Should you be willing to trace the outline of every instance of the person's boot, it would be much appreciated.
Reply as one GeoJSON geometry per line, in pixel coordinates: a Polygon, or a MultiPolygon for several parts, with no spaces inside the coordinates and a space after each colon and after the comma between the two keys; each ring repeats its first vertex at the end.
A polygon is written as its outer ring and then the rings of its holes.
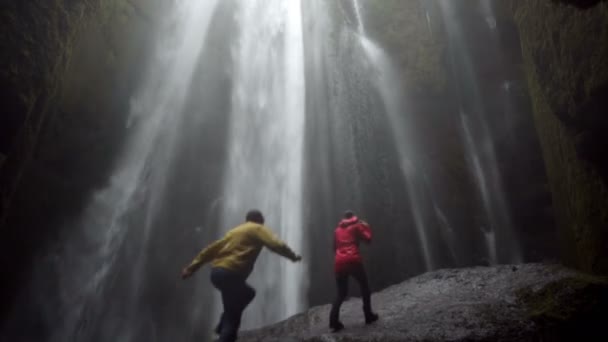
{"type": "Polygon", "coordinates": [[[332,332],[337,332],[344,329],[344,325],[339,321],[334,321],[336,322],[330,322],[330,328],[332,332]]]}
{"type": "Polygon", "coordinates": [[[371,312],[367,313],[365,313],[365,324],[371,324],[377,321],[379,318],[378,314],[371,312]]]}

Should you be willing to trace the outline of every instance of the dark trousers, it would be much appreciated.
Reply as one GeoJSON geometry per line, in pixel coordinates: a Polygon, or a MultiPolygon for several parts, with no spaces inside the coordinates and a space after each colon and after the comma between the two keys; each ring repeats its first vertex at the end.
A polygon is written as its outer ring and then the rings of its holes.
{"type": "Polygon", "coordinates": [[[238,273],[222,268],[213,268],[211,271],[211,282],[221,293],[224,311],[223,312],[220,321],[216,330],[220,335],[219,342],[232,342],[236,341],[243,311],[253,299],[255,296],[255,290],[246,283],[246,277],[238,273]]]}
{"type": "Polygon", "coordinates": [[[330,314],[330,325],[333,326],[339,322],[340,307],[346,298],[348,293],[348,279],[350,275],[359,283],[363,304],[363,311],[366,319],[372,315],[371,302],[371,295],[365,270],[362,264],[354,264],[342,273],[336,274],[337,294],[335,301],[333,302],[330,314]]]}

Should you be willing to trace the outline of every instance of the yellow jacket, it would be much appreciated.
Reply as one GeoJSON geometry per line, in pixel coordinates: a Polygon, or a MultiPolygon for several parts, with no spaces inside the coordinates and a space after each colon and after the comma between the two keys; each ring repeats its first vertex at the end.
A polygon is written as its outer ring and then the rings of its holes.
{"type": "Polygon", "coordinates": [[[292,260],[296,260],[296,255],[284,242],[280,240],[266,227],[260,224],[252,222],[246,222],[227,232],[225,236],[221,239],[216,241],[202,250],[194,259],[188,267],[193,271],[205,264],[211,261],[213,267],[220,267],[246,275],[249,275],[261,250],[264,246],[276,253],[292,260]]]}

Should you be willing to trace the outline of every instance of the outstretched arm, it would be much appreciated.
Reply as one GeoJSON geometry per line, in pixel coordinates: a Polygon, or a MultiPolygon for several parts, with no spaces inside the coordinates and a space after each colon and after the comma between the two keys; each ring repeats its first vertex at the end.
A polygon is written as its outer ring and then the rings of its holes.
{"type": "Polygon", "coordinates": [[[199,268],[206,263],[212,260],[217,254],[225,245],[227,241],[227,237],[216,241],[205,248],[197,255],[189,265],[182,270],[182,278],[185,279],[189,277],[199,268]]]}
{"type": "Polygon", "coordinates": [[[264,226],[260,226],[257,232],[258,237],[265,246],[272,251],[293,261],[301,261],[301,256],[297,255],[287,244],[279,239],[273,234],[271,230],[264,226]]]}

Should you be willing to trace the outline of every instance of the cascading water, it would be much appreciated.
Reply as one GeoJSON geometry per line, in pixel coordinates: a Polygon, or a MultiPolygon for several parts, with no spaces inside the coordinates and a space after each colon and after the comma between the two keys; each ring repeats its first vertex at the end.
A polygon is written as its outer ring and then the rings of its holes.
{"type": "MultiPolygon", "coordinates": [[[[157,47],[138,95],[134,97],[127,122],[132,132],[109,186],[95,195],[82,218],[42,260],[33,275],[30,288],[21,295],[28,309],[17,308],[12,322],[2,328],[13,335],[30,336],[34,330],[18,331],[24,326],[42,323],[46,330],[34,340],[61,341],[150,341],[193,338],[204,339],[218,315],[209,315],[208,307],[216,298],[203,270],[185,283],[178,279],[179,271],[204,245],[221,236],[221,232],[243,221],[246,210],[255,207],[265,212],[268,225],[299,253],[304,253],[306,237],[302,233],[302,196],[305,95],[301,2],[284,0],[235,2],[182,0],[176,2],[161,24],[157,47]],[[224,185],[216,194],[214,187],[223,177],[224,185]],[[39,286],[51,282],[57,286],[39,286]],[[30,310],[38,308],[34,318],[30,310]],[[227,58],[232,48],[233,59],[227,58]]],[[[244,326],[257,326],[274,322],[302,310],[306,302],[306,263],[296,265],[263,252],[251,281],[258,289],[257,299],[247,312],[244,326]]]]}
{"type": "Polygon", "coordinates": [[[455,248],[456,242],[454,229],[448,220],[448,219],[441,209],[435,204],[434,210],[437,217],[440,225],[441,225],[443,238],[447,243],[449,250],[451,259],[455,261],[457,265],[460,264],[458,255],[455,248]]]}
{"type": "Polygon", "coordinates": [[[435,233],[432,225],[425,226],[429,218],[429,199],[421,179],[404,178],[406,162],[417,162],[407,149],[401,150],[404,141],[410,143],[408,134],[400,131],[404,128],[404,121],[392,122],[393,116],[403,116],[402,89],[397,81],[398,75],[383,57],[385,53],[364,35],[358,17],[365,13],[363,6],[358,16],[354,8],[359,8],[359,2],[312,0],[303,2],[304,12],[307,101],[306,184],[307,196],[310,200],[306,207],[306,219],[311,252],[315,254],[311,261],[311,302],[324,303],[331,300],[332,292],[327,290],[327,284],[332,282],[328,261],[333,259],[331,243],[332,232],[343,210],[352,209],[371,223],[376,234],[374,246],[384,246],[379,249],[372,247],[369,251],[374,264],[391,264],[396,259],[405,260],[392,275],[396,280],[406,272],[422,272],[435,266],[431,256],[436,241],[429,231],[435,233]],[[396,141],[395,134],[400,134],[402,141],[396,141]],[[413,199],[415,194],[420,202],[413,199]],[[410,180],[414,185],[408,186],[410,180]]]}
{"type": "MultiPolygon", "coordinates": [[[[491,219],[495,218],[492,214],[493,208],[489,206],[492,202],[492,196],[490,192],[487,176],[482,164],[481,157],[476,145],[475,144],[475,140],[471,131],[471,126],[469,119],[465,113],[461,112],[460,115],[466,148],[470,153],[468,161],[476,182],[486,213],[491,214],[491,219]]],[[[488,262],[493,265],[498,264],[498,259],[496,251],[496,243],[495,234],[493,226],[496,222],[492,222],[490,226],[486,228],[481,228],[482,233],[483,232],[487,248],[488,258],[488,262]]]]}
{"type": "Polygon", "coordinates": [[[431,249],[431,243],[428,237],[428,226],[424,217],[424,210],[421,206],[426,202],[425,195],[426,190],[418,172],[414,165],[414,154],[409,147],[413,145],[408,139],[402,112],[401,94],[404,90],[396,77],[398,74],[383,50],[366,37],[361,35],[361,44],[377,74],[374,79],[379,92],[382,98],[392,131],[400,162],[401,169],[406,182],[411,205],[411,209],[424,258],[425,267],[428,271],[435,267],[431,249]]]}
{"type": "Polygon", "coordinates": [[[480,0],[480,5],[482,12],[485,17],[486,22],[488,26],[491,30],[495,30],[497,27],[497,23],[490,0],[480,0]]]}
{"type": "Polygon", "coordinates": [[[431,19],[428,11],[429,10],[425,11],[425,16],[427,24],[427,28],[428,28],[430,34],[432,35],[432,30],[431,19]]]}
{"type": "MultiPolygon", "coordinates": [[[[500,39],[500,33],[501,29],[498,25],[494,7],[491,0],[480,0],[480,6],[483,17],[484,16],[487,26],[487,32],[490,38],[488,47],[486,51],[488,54],[488,58],[493,60],[500,65],[506,65],[505,58],[505,52],[499,43],[500,39]]],[[[511,71],[506,71],[502,73],[503,78],[501,86],[501,94],[502,100],[500,112],[504,115],[501,115],[502,121],[500,125],[505,130],[508,137],[508,141],[511,142],[515,140],[514,123],[513,118],[517,116],[513,108],[513,101],[511,93],[514,78],[518,75],[511,71]]]]}
{"type": "Polygon", "coordinates": [[[484,232],[484,236],[486,245],[488,249],[488,263],[492,264],[496,264],[498,263],[498,259],[496,243],[496,236],[494,231],[490,230],[486,230],[482,229],[484,232]]]}
{"type": "MultiPolygon", "coordinates": [[[[155,257],[149,254],[156,221],[164,198],[171,160],[175,150],[187,98],[212,17],[218,1],[178,1],[173,12],[167,15],[164,27],[168,28],[159,37],[156,52],[151,60],[148,75],[139,95],[134,98],[129,120],[132,134],[107,188],[95,194],[73,234],[65,237],[51,254],[39,263],[40,267],[34,270],[30,293],[23,296],[33,295],[38,301],[40,320],[49,324],[49,341],[152,341],[167,335],[181,335],[176,329],[167,328],[159,334],[158,328],[167,324],[154,322],[154,313],[147,310],[147,287],[149,262],[155,257]],[[48,286],[52,278],[57,287],[48,286]],[[51,289],[56,289],[59,293],[50,293],[51,289]]],[[[168,252],[173,248],[167,244],[168,252]]],[[[178,270],[167,270],[173,274],[178,270]]]]}
{"type": "MultiPolygon", "coordinates": [[[[422,175],[415,160],[416,153],[412,149],[416,144],[408,136],[407,126],[403,112],[407,109],[402,101],[404,89],[398,77],[399,73],[383,50],[366,36],[357,0],[353,0],[356,9],[360,38],[360,43],[371,64],[374,74],[372,79],[380,95],[388,118],[388,122],[392,129],[392,134],[400,162],[400,168],[406,183],[411,205],[411,210],[421,249],[426,270],[431,270],[437,267],[433,258],[432,245],[429,236],[429,226],[426,216],[426,205],[429,201],[428,190],[425,186],[422,175]]],[[[431,203],[432,207],[437,207],[436,203],[431,203]]]]}
{"type": "MultiPolygon", "coordinates": [[[[266,223],[297,252],[304,255],[305,264],[295,264],[267,252],[263,252],[250,279],[258,295],[244,315],[244,327],[255,327],[281,320],[306,308],[308,279],[313,279],[311,294],[326,293],[331,276],[331,233],[343,209],[353,209],[370,220],[376,235],[370,262],[398,266],[385,283],[399,281],[407,275],[466,261],[460,227],[441,203],[443,194],[429,180],[433,175],[425,168],[424,151],[413,133],[417,128],[405,99],[401,75],[385,51],[369,37],[364,22],[365,8],[356,0],[351,0],[357,28],[338,19],[343,2],[319,0],[203,0],[177,0],[173,11],[165,15],[156,51],[129,118],[131,136],[109,184],[93,197],[82,218],[37,265],[29,288],[18,302],[32,309],[17,320],[34,311],[40,316],[15,323],[30,326],[45,325],[51,337],[28,338],[42,341],[143,342],[198,338],[204,341],[220,310],[217,293],[210,287],[205,268],[185,283],[178,279],[179,271],[202,247],[242,221],[247,210],[256,207],[266,213],[266,223]]],[[[450,41],[449,52],[463,82],[461,119],[463,142],[489,224],[480,224],[478,244],[487,244],[487,257],[493,264],[517,258],[489,132],[483,120],[475,76],[457,20],[449,14],[453,6],[444,1],[442,7],[450,41]]],[[[432,30],[430,13],[426,12],[426,25],[432,30]]]]}
{"type": "MultiPolygon", "coordinates": [[[[459,84],[456,86],[461,108],[459,112],[464,142],[467,151],[469,166],[476,183],[488,223],[485,227],[480,229],[486,240],[488,258],[491,263],[516,262],[521,262],[519,247],[514,235],[514,230],[504,193],[501,176],[497,165],[495,148],[486,118],[486,112],[477,77],[469,52],[471,48],[466,40],[459,17],[459,5],[453,1],[445,0],[440,0],[439,5],[448,38],[448,46],[455,78],[459,84]],[[500,244],[500,250],[496,244],[500,244]]],[[[493,30],[496,26],[494,16],[486,13],[487,28],[493,30]]],[[[481,1],[486,12],[490,10],[489,4],[485,1],[481,1]]]]}
{"type": "Polygon", "coordinates": [[[365,36],[366,35],[364,21],[362,16],[359,2],[356,0],[352,0],[354,10],[357,21],[358,32],[363,36],[365,36]]]}
{"type": "MultiPolygon", "coordinates": [[[[238,15],[239,25],[242,29],[241,36],[234,48],[234,87],[231,116],[228,170],[224,193],[224,227],[228,228],[239,223],[247,209],[256,207],[266,214],[266,223],[297,252],[301,253],[305,246],[302,222],[302,187],[305,98],[303,41],[301,5],[299,1],[269,0],[249,0],[241,3],[238,15]]],[[[306,275],[301,265],[292,265],[284,259],[263,253],[251,278],[251,282],[258,290],[256,301],[248,308],[248,314],[244,319],[244,325],[250,327],[270,323],[296,313],[305,307],[306,275]]]]}

